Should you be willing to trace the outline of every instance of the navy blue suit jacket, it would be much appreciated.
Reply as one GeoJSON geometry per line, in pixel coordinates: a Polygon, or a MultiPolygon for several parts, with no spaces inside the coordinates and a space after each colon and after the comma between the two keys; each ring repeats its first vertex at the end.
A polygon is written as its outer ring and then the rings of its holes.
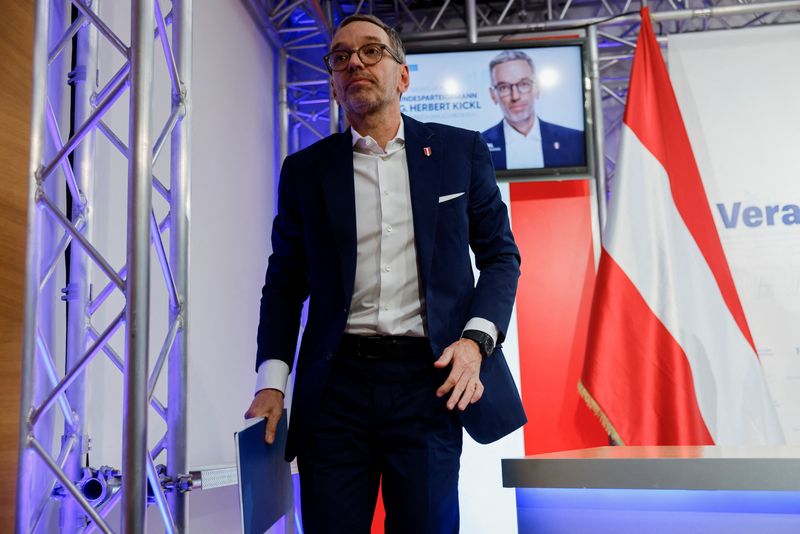
{"type": "MultiPolygon", "coordinates": [[[[584,132],[543,121],[539,118],[544,163],[544,167],[577,167],[586,165],[585,153],[584,132]]],[[[496,170],[507,170],[506,150],[503,121],[480,134],[489,146],[493,163],[496,170]]]]}
{"type": "MultiPolygon", "coordinates": [[[[353,291],[356,265],[356,228],[352,138],[350,130],[328,137],[286,158],[281,171],[277,214],[273,223],[272,248],[262,293],[256,367],[269,358],[280,358],[292,368],[303,302],[310,296],[308,315],[297,360],[289,434],[286,455],[289,460],[296,455],[319,404],[333,358],[344,332],[353,291]]],[[[423,124],[404,115],[406,156],[408,164],[419,279],[425,299],[428,334],[433,352],[438,357],[446,347],[458,339],[469,317],[479,317],[492,321],[500,331],[498,342],[502,342],[509,322],[516,291],[520,259],[510,228],[506,206],[502,203],[486,145],[478,133],[439,124],[423,124]],[[472,248],[480,275],[475,286],[468,248],[472,248]],[[439,197],[464,192],[462,196],[440,203],[439,197]]],[[[483,444],[496,440],[525,424],[526,420],[519,395],[500,347],[481,365],[481,379],[486,388],[482,399],[461,413],[461,421],[472,437],[483,444]]]]}

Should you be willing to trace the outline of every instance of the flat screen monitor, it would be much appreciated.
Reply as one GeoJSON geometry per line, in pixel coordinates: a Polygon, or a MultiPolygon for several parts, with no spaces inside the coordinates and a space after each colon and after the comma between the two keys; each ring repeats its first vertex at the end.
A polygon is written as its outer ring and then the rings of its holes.
{"type": "Polygon", "coordinates": [[[452,47],[410,49],[407,55],[411,81],[410,88],[401,98],[401,111],[419,121],[440,123],[480,131],[488,146],[499,178],[558,176],[568,174],[585,174],[589,172],[589,142],[591,138],[587,123],[590,98],[584,83],[584,40],[578,39],[540,42],[500,42],[459,49],[452,47]]]}

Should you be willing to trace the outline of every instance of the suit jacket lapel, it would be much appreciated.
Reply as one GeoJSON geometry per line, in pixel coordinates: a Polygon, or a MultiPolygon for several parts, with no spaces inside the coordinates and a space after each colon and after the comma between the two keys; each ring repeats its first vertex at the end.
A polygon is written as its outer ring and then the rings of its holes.
{"type": "Polygon", "coordinates": [[[406,155],[408,166],[417,258],[423,293],[427,286],[427,282],[433,255],[441,177],[442,147],[441,140],[435,137],[433,132],[422,123],[404,115],[406,155]]]}
{"type": "Polygon", "coordinates": [[[357,244],[352,140],[352,135],[349,129],[345,132],[337,135],[332,140],[330,159],[321,160],[317,162],[318,174],[321,180],[325,201],[339,256],[344,296],[348,301],[352,296],[356,265],[356,248],[357,244]]]}

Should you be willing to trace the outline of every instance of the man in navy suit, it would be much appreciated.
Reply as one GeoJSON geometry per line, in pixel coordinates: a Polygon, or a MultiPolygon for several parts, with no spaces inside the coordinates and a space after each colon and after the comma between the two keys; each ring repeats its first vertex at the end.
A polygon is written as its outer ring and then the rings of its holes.
{"type": "Polygon", "coordinates": [[[387,533],[454,533],[458,531],[458,475],[463,426],[479,443],[494,442],[526,422],[518,392],[499,346],[509,323],[521,261],[493,173],[489,153],[478,133],[436,124],[423,124],[400,114],[400,96],[409,86],[409,71],[399,36],[376,17],[356,15],[342,21],[323,60],[331,74],[332,89],[351,126],[285,159],[281,173],[271,255],[262,294],[256,366],[259,375],[256,395],[245,416],[268,418],[266,441],[271,444],[283,406],[283,393],[294,358],[303,302],[309,297],[307,321],[297,359],[286,459],[298,458],[305,533],[368,533],[382,481],[387,533]],[[476,286],[468,250],[471,246],[480,275],[476,286]]]}
{"type": "Polygon", "coordinates": [[[493,102],[502,108],[504,119],[481,134],[488,144],[495,170],[534,168],[572,167],[585,165],[584,132],[543,121],[535,115],[535,100],[540,96],[540,88],[535,75],[535,67],[529,55],[519,50],[508,50],[502,52],[490,62],[491,82],[490,92],[493,102]]]}

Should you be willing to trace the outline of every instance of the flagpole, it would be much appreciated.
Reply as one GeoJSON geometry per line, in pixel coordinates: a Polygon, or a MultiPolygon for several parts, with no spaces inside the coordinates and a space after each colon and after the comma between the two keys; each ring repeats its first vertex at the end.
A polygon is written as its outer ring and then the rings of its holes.
{"type": "Polygon", "coordinates": [[[602,233],[605,226],[607,211],[607,196],[605,162],[605,142],[604,119],[602,104],[602,97],[600,89],[599,60],[599,54],[597,36],[597,26],[593,25],[588,28],[587,35],[589,43],[588,48],[589,52],[592,106],[592,124],[594,140],[594,152],[593,156],[594,166],[594,175],[596,182],[596,188],[600,234],[602,243],[602,233]]]}

